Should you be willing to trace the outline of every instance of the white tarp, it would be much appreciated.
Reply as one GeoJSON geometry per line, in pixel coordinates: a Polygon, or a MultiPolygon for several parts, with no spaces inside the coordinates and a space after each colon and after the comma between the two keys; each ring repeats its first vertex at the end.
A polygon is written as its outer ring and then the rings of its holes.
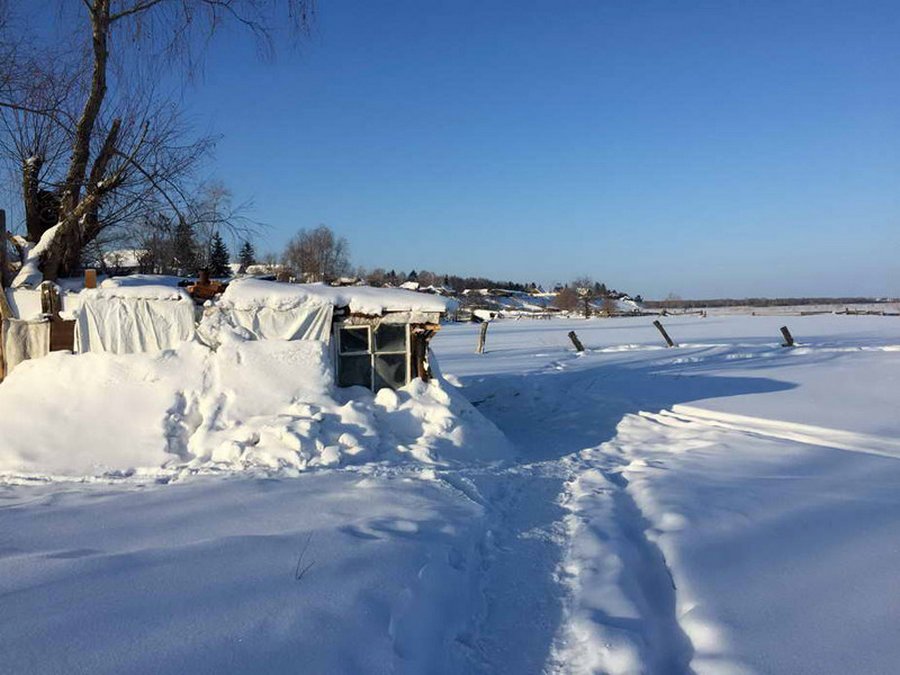
{"type": "Polygon", "coordinates": [[[263,307],[250,309],[222,308],[222,310],[232,323],[249,331],[258,339],[291,340],[312,340],[326,342],[330,341],[330,336],[333,308],[332,304],[307,304],[286,309],[263,307]]]}
{"type": "Polygon", "coordinates": [[[10,319],[3,322],[2,338],[4,345],[4,355],[7,367],[7,373],[11,372],[21,362],[30,359],[40,358],[49,354],[50,340],[50,322],[45,320],[29,321],[10,319]]]}
{"type": "Polygon", "coordinates": [[[76,327],[76,351],[80,353],[93,352],[104,352],[118,354],[150,352],[171,349],[193,338],[195,330],[194,304],[187,294],[172,295],[171,289],[166,289],[170,295],[148,292],[144,298],[137,294],[121,294],[101,289],[83,292],[82,305],[78,313],[76,327]]]}

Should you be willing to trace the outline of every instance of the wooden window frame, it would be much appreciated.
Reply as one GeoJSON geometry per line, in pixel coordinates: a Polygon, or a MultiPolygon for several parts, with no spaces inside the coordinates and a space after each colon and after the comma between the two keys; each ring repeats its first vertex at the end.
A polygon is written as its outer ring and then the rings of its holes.
{"type": "Polygon", "coordinates": [[[389,350],[377,351],[375,332],[380,325],[343,323],[334,323],[335,366],[337,380],[340,384],[341,372],[341,356],[360,356],[367,353],[370,363],[370,376],[369,389],[374,392],[376,379],[375,360],[377,355],[396,355],[401,354],[405,355],[406,377],[402,387],[412,381],[412,327],[410,323],[386,325],[402,325],[405,333],[405,350],[389,350]],[[341,341],[342,330],[366,330],[368,349],[364,351],[343,351],[341,341]]]}

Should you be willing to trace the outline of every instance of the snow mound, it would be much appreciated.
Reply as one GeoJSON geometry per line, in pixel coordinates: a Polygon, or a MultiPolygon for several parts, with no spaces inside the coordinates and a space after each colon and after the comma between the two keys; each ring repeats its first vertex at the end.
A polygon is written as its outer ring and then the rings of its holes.
{"type": "Polygon", "coordinates": [[[255,469],[293,473],[313,468],[377,462],[419,462],[446,467],[460,462],[504,460],[511,454],[505,437],[450,386],[437,379],[427,383],[416,381],[399,391],[383,390],[376,395],[362,388],[347,390],[335,388],[327,345],[313,341],[228,341],[214,351],[194,341],[156,354],[55,354],[20,365],[0,387],[0,410],[28,410],[28,415],[0,416],[0,475],[49,477],[132,476],[172,478],[187,474],[255,469]]]}

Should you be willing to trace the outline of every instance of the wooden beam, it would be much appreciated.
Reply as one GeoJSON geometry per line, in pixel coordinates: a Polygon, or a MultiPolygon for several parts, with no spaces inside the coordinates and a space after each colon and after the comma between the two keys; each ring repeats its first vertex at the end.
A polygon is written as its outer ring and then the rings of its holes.
{"type": "Polygon", "coordinates": [[[5,210],[0,209],[0,289],[5,288],[8,282],[9,272],[8,266],[9,264],[7,253],[7,239],[6,216],[5,210]]]}
{"type": "Polygon", "coordinates": [[[780,330],[785,340],[782,346],[787,347],[794,347],[794,340],[787,326],[781,326],[780,330]]]}
{"type": "Polygon", "coordinates": [[[658,330],[661,334],[665,340],[669,348],[676,347],[677,345],[671,338],[659,320],[654,320],[653,324],[658,330]]]}
{"type": "Polygon", "coordinates": [[[584,347],[574,330],[568,333],[568,336],[574,345],[577,352],[584,352],[584,347]]]}
{"type": "Polygon", "coordinates": [[[55,283],[48,281],[44,281],[40,287],[41,295],[42,313],[51,317],[58,317],[61,310],[61,299],[59,294],[59,290],[55,283]]]}
{"type": "Polygon", "coordinates": [[[6,320],[13,318],[13,314],[8,302],[5,292],[9,275],[7,252],[7,240],[6,217],[5,210],[0,209],[0,382],[3,382],[7,373],[6,362],[4,350],[4,336],[3,325],[6,320]]]}
{"type": "Polygon", "coordinates": [[[486,336],[488,328],[488,322],[483,322],[480,326],[479,336],[476,348],[476,354],[483,354],[485,349],[486,336]]]}

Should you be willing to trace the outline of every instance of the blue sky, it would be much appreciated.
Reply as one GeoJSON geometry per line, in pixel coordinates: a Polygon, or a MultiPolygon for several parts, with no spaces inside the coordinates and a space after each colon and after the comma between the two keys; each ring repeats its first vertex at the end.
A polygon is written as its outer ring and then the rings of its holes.
{"type": "Polygon", "coordinates": [[[657,298],[671,292],[690,297],[860,294],[900,296],[900,3],[755,1],[679,2],[354,2],[321,0],[313,36],[295,49],[281,49],[273,63],[257,59],[252,42],[226,35],[211,47],[203,82],[185,92],[197,127],[222,134],[215,170],[240,199],[255,199],[254,217],[270,225],[258,248],[278,251],[296,229],[325,223],[350,240],[354,264],[409,270],[420,269],[549,283],[587,274],[617,288],[657,298]]]}

